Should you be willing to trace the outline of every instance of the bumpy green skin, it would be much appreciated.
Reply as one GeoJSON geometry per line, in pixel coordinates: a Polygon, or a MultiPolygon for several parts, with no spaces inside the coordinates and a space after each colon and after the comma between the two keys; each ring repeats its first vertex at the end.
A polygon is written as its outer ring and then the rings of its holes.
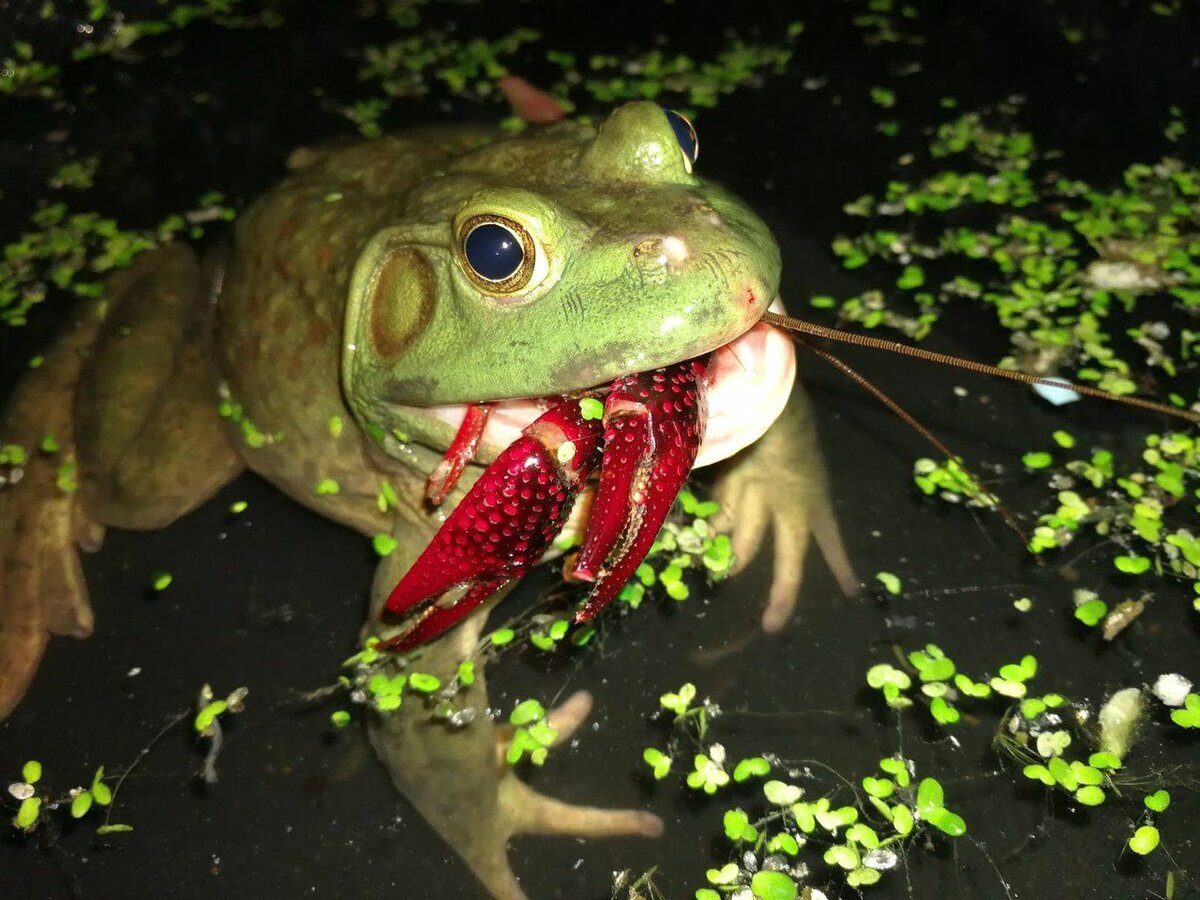
{"type": "MultiPolygon", "coordinates": [[[[411,442],[444,447],[450,430],[415,406],[566,393],[606,382],[625,372],[656,368],[712,350],[742,333],[759,318],[777,291],[780,264],[777,246],[762,221],[728,192],[691,174],[664,114],[652,103],[632,103],[618,109],[598,128],[569,121],[517,137],[475,132],[414,133],[327,154],[268,194],[239,223],[237,252],[221,301],[219,340],[225,378],[259,429],[315,438],[345,399],[363,430],[393,458],[411,459],[411,442]],[[537,242],[538,266],[527,290],[501,297],[483,292],[465,275],[457,244],[460,223],[478,213],[498,213],[523,223],[537,242]]],[[[291,482],[290,465],[280,460],[265,474],[291,482]]],[[[310,491],[313,472],[305,472],[298,492],[310,491]]]]}

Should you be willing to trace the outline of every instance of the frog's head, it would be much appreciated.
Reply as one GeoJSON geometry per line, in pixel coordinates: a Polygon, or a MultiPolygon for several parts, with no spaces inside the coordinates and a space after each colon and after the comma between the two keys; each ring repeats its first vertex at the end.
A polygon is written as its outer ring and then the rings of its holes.
{"type": "Polygon", "coordinates": [[[453,160],[412,193],[402,221],[370,239],[354,270],[349,301],[343,375],[350,404],[376,438],[398,429],[443,446],[467,403],[498,400],[485,442],[502,446],[537,414],[536,398],[585,390],[627,373],[655,369],[721,348],[710,392],[710,434],[700,461],[714,461],[759,437],[785,403],[795,368],[789,343],[766,326],[754,327],[777,293],[781,263],[778,248],[765,224],[741,200],[693,173],[697,139],[686,120],[647,101],[618,107],[598,128],[572,123],[493,142],[453,160]],[[727,419],[724,445],[719,427],[723,415],[727,419]]]}

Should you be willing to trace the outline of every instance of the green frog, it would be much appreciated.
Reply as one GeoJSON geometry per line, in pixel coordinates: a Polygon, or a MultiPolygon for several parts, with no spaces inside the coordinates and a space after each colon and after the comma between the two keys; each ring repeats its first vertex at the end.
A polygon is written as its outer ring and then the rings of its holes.
{"type": "MultiPolygon", "coordinates": [[[[795,367],[791,342],[758,320],[777,294],[781,257],[766,225],[739,199],[695,173],[695,134],[653,102],[631,102],[596,124],[562,121],[512,134],[488,128],[431,128],[347,146],[296,151],[289,176],[239,218],[231,248],[203,259],[176,243],[145,254],[110,280],[104,298],[83,306],[11,399],[0,430],[5,442],[33,449],[48,431],[58,440],[55,455],[29,452],[0,485],[0,718],[9,713],[22,696],[50,634],[88,636],[94,623],[77,551],[98,548],[106,528],[160,529],[200,505],[246,468],[308,507],[367,535],[390,534],[397,548],[378,565],[365,632],[380,630],[380,607],[475,478],[546,409],[546,398],[573,395],[626,375],[713,353],[707,392],[708,424],[695,463],[722,465],[715,492],[727,509],[739,568],[749,564],[774,528],[775,579],[762,614],[764,630],[783,628],[796,601],[806,545],[812,533],[846,590],[856,583],[833,523],[807,405],[793,386],[795,367]],[[491,410],[463,476],[440,508],[426,501],[426,484],[474,404],[491,410]]],[[[506,859],[506,841],[517,833],[656,834],[662,822],[643,811],[581,808],[534,792],[503,763],[506,734],[483,714],[467,728],[432,727],[419,703],[371,723],[371,739],[397,785],[497,897],[523,897],[506,859]]],[[[416,652],[422,670],[446,676],[469,654],[502,590],[478,611],[416,652]]],[[[550,715],[563,740],[586,717],[592,699],[579,694],[550,715]]],[[[486,683],[481,670],[463,704],[487,710],[486,683]]],[[[587,503],[578,503],[566,529],[579,528],[587,503]]]]}

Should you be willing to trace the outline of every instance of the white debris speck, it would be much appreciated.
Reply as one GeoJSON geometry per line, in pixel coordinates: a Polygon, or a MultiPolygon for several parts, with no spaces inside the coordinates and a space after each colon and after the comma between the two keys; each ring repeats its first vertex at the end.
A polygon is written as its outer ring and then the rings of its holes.
{"type": "Polygon", "coordinates": [[[1123,759],[1133,742],[1143,709],[1143,701],[1141,691],[1137,688],[1128,688],[1116,692],[1109,698],[1101,709],[1098,716],[1101,733],[1100,742],[1102,751],[1112,753],[1123,759]]]}
{"type": "Polygon", "coordinates": [[[127,677],[131,678],[140,675],[142,671],[142,667],[136,666],[127,671],[127,677]]]}
{"type": "Polygon", "coordinates": [[[1087,267],[1086,276],[1093,286],[1102,290],[1111,290],[1134,291],[1155,289],[1159,283],[1158,279],[1151,277],[1132,262],[1124,261],[1106,261],[1102,260],[1093,262],[1087,267]]]}
{"type": "Polygon", "coordinates": [[[1178,707],[1182,706],[1191,690],[1193,685],[1191,681],[1178,674],[1161,674],[1153,685],[1152,690],[1156,697],[1164,704],[1169,707],[1178,707]]]}
{"type": "Polygon", "coordinates": [[[898,861],[898,857],[896,853],[887,849],[876,849],[870,851],[862,857],[863,865],[869,868],[881,871],[889,870],[897,865],[898,861]]]}
{"type": "Polygon", "coordinates": [[[1048,380],[1064,386],[1059,387],[1037,384],[1032,385],[1033,391],[1056,407],[1080,400],[1080,395],[1071,389],[1070,383],[1063,379],[1052,378],[1048,380]]]}

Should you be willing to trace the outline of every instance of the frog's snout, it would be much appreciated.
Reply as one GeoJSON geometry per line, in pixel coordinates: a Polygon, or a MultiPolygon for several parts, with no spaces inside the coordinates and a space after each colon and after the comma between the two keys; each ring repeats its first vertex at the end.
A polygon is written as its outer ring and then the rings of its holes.
{"type": "Polygon", "coordinates": [[[687,299],[687,312],[711,319],[724,320],[739,333],[758,321],[777,292],[779,270],[773,240],[761,242],[730,240],[728,232],[716,241],[693,235],[669,233],[633,239],[632,244],[633,263],[643,285],[669,289],[687,299]]]}

